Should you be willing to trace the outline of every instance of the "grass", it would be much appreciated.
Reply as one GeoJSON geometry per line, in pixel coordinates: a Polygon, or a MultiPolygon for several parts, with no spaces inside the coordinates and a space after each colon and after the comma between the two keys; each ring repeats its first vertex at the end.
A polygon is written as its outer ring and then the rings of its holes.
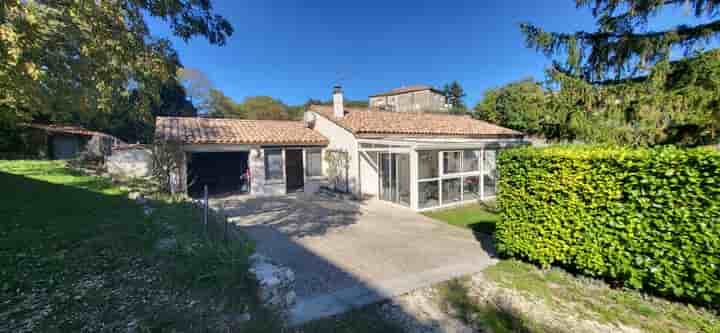
{"type": "MultiPolygon", "coordinates": [[[[554,309],[578,314],[582,317],[604,323],[614,323],[640,328],[649,332],[720,332],[720,316],[712,311],[697,307],[645,295],[637,291],[622,289],[612,289],[602,282],[586,277],[572,275],[558,268],[541,270],[532,265],[515,260],[502,260],[497,265],[487,268],[484,272],[485,276],[506,288],[517,290],[530,297],[541,299],[554,309]]],[[[501,309],[473,304],[468,298],[461,285],[443,286],[448,302],[465,317],[473,314],[481,319],[481,325],[494,332],[551,332],[548,328],[529,322],[520,315],[505,312],[501,309]]],[[[492,233],[499,216],[492,207],[482,203],[429,212],[424,214],[452,225],[463,227],[486,233],[492,233]]]]}
{"type": "Polygon", "coordinates": [[[292,332],[301,333],[319,333],[323,332],[346,333],[369,333],[373,332],[394,333],[400,333],[404,331],[399,325],[384,319],[379,314],[380,309],[378,305],[374,304],[350,311],[346,313],[334,316],[313,321],[299,327],[292,332]]]}
{"type": "Polygon", "coordinates": [[[154,212],[146,217],[141,206],[127,198],[127,189],[103,178],[81,175],[67,168],[62,161],[0,161],[0,187],[5,191],[0,206],[0,331],[73,331],[124,330],[133,327],[141,331],[225,331],[229,330],[258,331],[274,330],[273,314],[261,308],[257,303],[254,283],[248,273],[248,256],[253,250],[248,242],[224,242],[206,239],[199,222],[199,212],[188,203],[159,198],[152,202],[154,212]],[[252,313],[253,320],[244,322],[235,318],[242,312],[252,313]],[[169,246],[160,248],[156,245],[164,239],[169,246]]]}
{"type": "Polygon", "coordinates": [[[623,289],[613,289],[600,281],[572,275],[558,268],[542,270],[530,264],[514,260],[505,260],[484,270],[485,276],[503,287],[517,290],[528,296],[540,299],[557,311],[574,312],[582,317],[604,323],[620,324],[640,328],[648,332],[720,332],[720,317],[709,310],[645,295],[636,291],[623,289]]]}
{"type": "Polygon", "coordinates": [[[466,323],[472,324],[484,332],[503,333],[552,333],[557,331],[541,323],[534,322],[523,315],[514,311],[489,304],[479,304],[470,298],[468,293],[468,289],[462,281],[456,279],[446,282],[439,286],[439,292],[442,298],[445,302],[445,312],[451,312],[447,307],[452,307],[453,311],[459,319],[466,323]]]}
{"type": "Polygon", "coordinates": [[[495,225],[499,219],[499,214],[492,212],[492,208],[487,205],[482,203],[475,203],[454,208],[431,211],[423,214],[427,216],[447,223],[455,226],[469,228],[477,232],[488,233],[493,233],[495,230],[495,225]]]}

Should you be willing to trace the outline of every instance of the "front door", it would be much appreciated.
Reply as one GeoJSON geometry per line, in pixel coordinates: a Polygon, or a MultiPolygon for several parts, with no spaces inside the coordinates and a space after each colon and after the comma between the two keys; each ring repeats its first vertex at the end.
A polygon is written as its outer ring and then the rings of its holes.
{"type": "Polygon", "coordinates": [[[287,192],[293,192],[304,189],[304,179],[303,158],[303,154],[302,150],[286,150],[285,153],[286,175],[286,180],[287,192]]]}

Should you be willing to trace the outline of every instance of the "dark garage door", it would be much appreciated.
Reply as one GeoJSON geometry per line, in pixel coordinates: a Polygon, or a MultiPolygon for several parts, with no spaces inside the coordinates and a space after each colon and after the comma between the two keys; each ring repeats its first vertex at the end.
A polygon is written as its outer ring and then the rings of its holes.
{"type": "Polygon", "coordinates": [[[249,185],[247,180],[248,158],[248,152],[208,152],[206,153],[192,153],[189,160],[187,169],[188,179],[187,177],[189,194],[194,197],[202,197],[204,185],[208,186],[209,195],[219,195],[241,193],[249,192],[249,185]]]}

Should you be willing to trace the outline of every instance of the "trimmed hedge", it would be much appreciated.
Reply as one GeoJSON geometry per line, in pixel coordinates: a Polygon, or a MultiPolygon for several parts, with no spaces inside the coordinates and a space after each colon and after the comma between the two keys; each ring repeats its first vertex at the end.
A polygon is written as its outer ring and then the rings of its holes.
{"type": "Polygon", "coordinates": [[[720,303],[720,152],[704,148],[684,150],[672,147],[635,149],[629,148],[582,146],[560,146],[547,148],[521,148],[504,151],[499,155],[498,166],[500,175],[498,201],[502,214],[496,229],[499,253],[523,258],[542,265],[559,264],[576,269],[585,274],[623,282],[627,285],[689,300],[714,304],[720,303]]]}

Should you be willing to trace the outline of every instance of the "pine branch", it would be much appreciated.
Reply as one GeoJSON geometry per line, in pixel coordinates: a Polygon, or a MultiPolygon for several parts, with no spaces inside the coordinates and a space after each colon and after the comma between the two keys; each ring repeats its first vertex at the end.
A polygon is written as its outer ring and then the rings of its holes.
{"type": "Polygon", "coordinates": [[[655,31],[643,33],[605,31],[593,32],[580,31],[573,33],[550,33],[530,24],[522,24],[521,29],[526,37],[526,45],[543,53],[547,56],[551,56],[562,53],[575,56],[569,58],[569,67],[581,69],[589,79],[602,79],[606,73],[613,71],[619,78],[627,72],[637,72],[658,61],[667,58],[671,49],[677,45],[687,52],[691,51],[699,42],[706,42],[713,37],[720,35],[720,19],[712,22],[695,26],[679,26],[672,30],[666,31],[655,31]]]}

